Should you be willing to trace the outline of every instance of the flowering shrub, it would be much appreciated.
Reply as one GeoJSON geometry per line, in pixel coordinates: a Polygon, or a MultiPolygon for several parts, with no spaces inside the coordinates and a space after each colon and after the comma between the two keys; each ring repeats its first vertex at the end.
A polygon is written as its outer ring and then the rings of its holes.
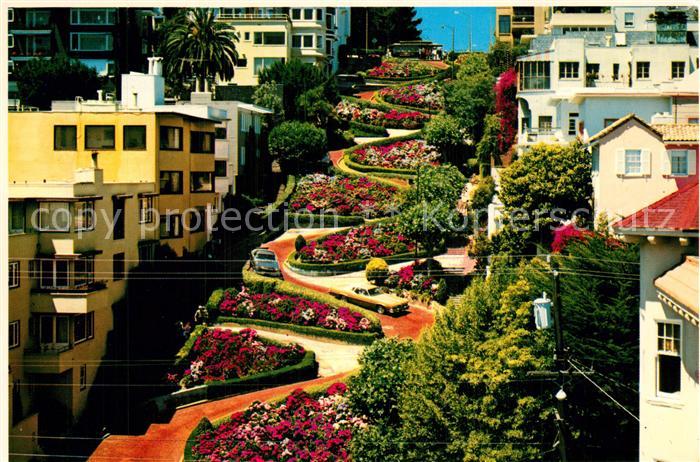
{"type": "Polygon", "coordinates": [[[442,298],[441,293],[443,283],[436,279],[428,276],[419,270],[419,263],[416,261],[410,265],[403,267],[397,271],[392,271],[384,283],[384,285],[395,290],[399,296],[406,298],[417,298],[425,300],[435,300],[442,298]]]}
{"type": "Polygon", "coordinates": [[[295,191],[290,201],[290,211],[323,212],[331,211],[340,216],[361,215],[371,218],[388,215],[397,207],[396,200],[397,188],[372,181],[366,177],[354,178],[331,176],[320,174],[314,174],[306,176],[299,180],[295,191]]]}
{"type": "Polygon", "coordinates": [[[244,411],[234,413],[230,418],[214,429],[204,433],[198,437],[192,451],[197,460],[204,460],[212,462],[235,461],[325,462],[336,461],[345,461],[350,459],[349,448],[354,430],[364,428],[366,423],[364,418],[353,416],[345,396],[346,386],[340,382],[328,388],[325,395],[315,398],[299,389],[295,390],[280,404],[256,402],[244,411]]]}
{"type": "Polygon", "coordinates": [[[387,102],[391,103],[430,109],[437,110],[441,109],[444,105],[444,101],[441,92],[437,85],[433,83],[423,84],[409,85],[395,88],[389,87],[380,90],[379,95],[387,102]]]}
{"type": "Polygon", "coordinates": [[[303,262],[324,263],[336,263],[378,257],[386,257],[415,250],[415,244],[411,242],[403,235],[387,227],[377,226],[361,226],[344,233],[331,234],[319,240],[311,241],[299,252],[299,257],[303,262]]]}
{"type": "Polygon", "coordinates": [[[382,146],[371,146],[353,151],[351,155],[351,160],[358,163],[365,165],[396,169],[416,169],[422,165],[437,165],[440,155],[433,146],[428,145],[425,141],[419,140],[410,140],[406,141],[401,141],[382,146]]]}
{"type": "Polygon", "coordinates": [[[557,228],[553,231],[554,237],[551,248],[554,253],[560,253],[567,245],[571,240],[584,240],[594,234],[590,231],[579,227],[572,223],[570,224],[564,225],[557,228]]]}
{"type": "Polygon", "coordinates": [[[391,61],[386,61],[377,66],[367,71],[367,76],[370,77],[380,79],[390,79],[420,77],[434,75],[439,71],[434,67],[413,61],[405,61],[401,62],[391,61]]]}
{"type": "Polygon", "coordinates": [[[252,293],[244,287],[240,292],[233,289],[227,290],[219,307],[221,312],[235,317],[258,319],[301,325],[321,327],[327,329],[351,332],[369,332],[382,330],[380,326],[371,324],[370,320],[360,313],[352,311],[346,307],[335,308],[327,304],[310,300],[300,297],[296,297],[274,293],[252,293]]]}
{"type": "Polygon", "coordinates": [[[172,373],[167,376],[170,381],[178,382],[185,388],[206,383],[234,379],[263,372],[270,371],[299,362],[305,354],[305,350],[297,344],[282,346],[275,345],[258,338],[256,330],[244,329],[237,333],[229,330],[221,329],[205,329],[197,338],[187,358],[189,365],[182,374],[172,373]]]}
{"type": "Polygon", "coordinates": [[[504,154],[514,143],[517,130],[517,122],[518,110],[516,101],[517,83],[517,72],[512,68],[500,74],[497,82],[494,87],[495,97],[495,109],[500,118],[501,131],[498,134],[499,152],[504,154]]]}
{"type": "Polygon", "coordinates": [[[399,111],[392,109],[387,112],[382,111],[375,108],[367,107],[363,108],[360,106],[347,100],[341,100],[335,108],[337,115],[342,119],[346,121],[353,121],[376,126],[388,128],[415,129],[420,127],[429,119],[428,115],[415,111],[399,111]]]}

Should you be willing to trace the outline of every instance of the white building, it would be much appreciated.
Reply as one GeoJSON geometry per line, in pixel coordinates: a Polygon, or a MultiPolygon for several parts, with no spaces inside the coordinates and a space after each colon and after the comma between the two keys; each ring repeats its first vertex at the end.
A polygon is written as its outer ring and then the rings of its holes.
{"type": "Polygon", "coordinates": [[[639,423],[640,461],[700,461],[700,405],[698,321],[698,182],[688,185],[616,223],[613,228],[627,240],[640,243],[640,316],[639,323],[640,337],[639,423]]]}

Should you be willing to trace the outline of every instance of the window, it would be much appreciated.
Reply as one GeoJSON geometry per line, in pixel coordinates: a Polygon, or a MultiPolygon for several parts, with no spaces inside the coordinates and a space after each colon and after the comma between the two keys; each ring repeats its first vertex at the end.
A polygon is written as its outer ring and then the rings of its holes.
{"type": "Polygon", "coordinates": [[[208,132],[194,131],[190,131],[190,153],[214,153],[214,133],[208,132]]]}
{"type": "Polygon", "coordinates": [[[23,35],[15,36],[12,34],[8,34],[8,48],[16,48],[17,50],[13,52],[13,55],[26,56],[46,56],[50,54],[51,50],[51,35],[23,35]]]}
{"type": "Polygon", "coordinates": [[[75,259],[59,258],[48,258],[37,261],[35,277],[39,280],[39,287],[43,289],[74,289],[83,288],[94,282],[94,257],[87,256],[75,259]]]}
{"type": "Polygon", "coordinates": [[[672,78],[675,79],[681,79],[685,77],[685,62],[681,61],[673,61],[671,64],[671,70],[672,78]]]}
{"type": "Polygon", "coordinates": [[[216,127],[215,130],[215,138],[218,139],[226,139],[227,137],[227,130],[226,126],[222,126],[224,127],[216,127]]]}
{"type": "Polygon", "coordinates": [[[649,79],[650,77],[650,62],[637,62],[636,65],[636,78],[639,79],[649,79]]]}
{"type": "Polygon", "coordinates": [[[700,118],[695,117],[691,117],[689,118],[688,119],[688,124],[699,124],[700,122],[700,118]]]}
{"type": "Polygon", "coordinates": [[[520,90],[531,90],[550,89],[550,62],[544,61],[534,61],[532,62],[520,62],[520,78],[519,82],[520,90]]]}
{"type": "Polygon", "coordinates": [[[624,15],[624,23],[625,27],[633,27],[634,25],[634,13],[632,12],[625,12],[624,15]]]}
{"type": "Polygon", "coordinates": [[[58,125],[54,127],[54,150],[76,150],[77,144],[77,127],[74,125],[58,125]]]}
{"type": "Polygon", "coordinates": [[[215,176],[220,177],[226,177],[227,175],[227,161],[223,160],[216,160],[215,163],[215,176]]]}
{"type": "Polygon", "coordinates": [[[70,33],[70,37],[71,51],[85,51],[89,52],[94,51],[111,51],[113,48],[113,37],[111,33],[107,32],[83,32],[79,33],[70,33]]]}
{"type": "Polygon", "coordinates": [[[180,215],[169,214],[167,215],[160,215],[160,237],[165,239],[170,238],[178,238],[182,236],[181,217],[180,215]]]}
{"type": "Polygon", "coordinates": [[[143,196],[139,197],[139,223],[152,223],[154,218],[154,207],[153,196],[143,196]]]}
{"type": "Polygon", "coordinates": [[[8,22],[14,22],[14,8],[8,8],[8,22]]]}
{"type": "Polygon", "coordinates": [[[182,171],[160,171],[160,194],[182,194],[182,171]]]}
{"type": "Polygon", "coordinates": [[[84,364],[80,366],[79,373],[79,386],[81,391],[86,389],[87,383],[87,368],[85,364],[84,364]]]}
{"type": "Polygon", "coordinates": [[[39,231],[69,231],[71,214],[70,213],[69,203],[65,202],[39,202],[39,231]]]}
{"type": "Polygon", "coordinates": [[[125,206],[126,198],[121,196],[113,196],[112,200],[113,206],[113,240],[124,239],[125,227],[125,206]]]}
{"type": "Polygon", "coordinates": [[[212,172],[191,172],[190,192],[213,192],[214,188],[214,184],[212,172]]]}
{"type": "Polygon", "coordinates": [[[259,45],[285,45],[285,32],[254,32],[254,44],[259,45]]]}
{"type": "Polygon", "coordinates": [[[69,345],[69,334],[70,320],[69,316],[63,315],[40,315],[39,320],[38,332],[39,334],[39,341],[43,350],[56,349],[63,349],[69,345]]]}
{"type": "Polygon", "coordinates": [[[143,264],[146,263],[151,263],[155,261],[156,250],[157,242],[151,241],[144,242],[139,242],[138,247],[139,258],[139,262],[143,264]]]}
{"type": "Polygon", "coordinates": [[[579,62],[559,62],[559,79],[575,79],[579,78],[579,62]]]}
{"type": "Polygon", "coordinates": [[[167,150],[182,150],[182,139],[183,129],[180,127],[160,126],[160,149],[167,150]]]}
{"type": "Polygon", "coordinates": [[[508,15],[499,15],[498,20],[498,25],[499,35],[509,35],[511,32],[511,17],[508,15]]]}
{"type": "Polygon", "coordinates": [[[291,9],[291,19],[294,20],[300,20],[301,18],[301,9],[293,8],[295,9],[291,9]]]}
{"type": "Polygon", "coordinates": [[[600,64],[598,63],[586,63],[586,86],[592,86],[593,82],[599,78],[600,64]]]}
{"type": "Polygon", "coordinates": [[[190,212],[189,217],[189,227],[190,233],[201,232],[206,230],[206,211],[205,207],[201,207],[197,206],[195,211],[190,212]]]}
{"type": "Polygon", "coordinates": [[[618,63],[614,63],[613,66],[613,70],[612,77],[613,81],[617,81],[620,77],[620,73],[619,72],[620,68],[620,64],[618,63]]]}
{"type": "MultiPolygon", "coordinates": [[[[323,36],[319,35],[316,38],[317,48],[319,49],[323,49],[324,45],[323,36]]],[[[327,49],[327,54],[332,54],[328,52],[328,50],[327,49]]]]}
{"type": "Polygon", "coordinates": [[[250,32],[244,32],[244,41],[250,41],[250,32]]]}
{"type": "Polygon", "coordinates": [[[20,261],[9,261],[8,279],[9,277],[8,286],[10,288],[16,288],[20,286],[20,261]]]}
{"type": "Polygon", "coordinates": [[[8,235],[16,234],[20,234],[25,232],[25,221],[26,215],[25,210],[25,206],[24,202],[17,202],[13,201],[8,203],[8,235]]]}
{"type": "Polygon", "coordinates": [[[689,175],[689,153],[692,151],[680,150],[669,150],[670,164],[670,171],[671,175],[684,176],[689,175]]]}
{"type": "Polygon", "coordinates": [[[254,74],[257,75],[259,74],[260,70],[269,67],[276,62],[284,62],[284,58],[278,58],[274,57],[270,58],[259,58],[255,57],[254,60],[254,74]]]}
{"type": "Polygon", "coordinates": [[[94,338],[94,312],[90,312],[85,314],[79,314],[74,317],[74,341],[76,344],[86,340],[94,338]]]}
{"type": "Polygon", "coordinates": [[[569,113],[568,128],[568,134],[571,135],[576,135],[577,132],[576,127],[576,123],[579,116],[579,114],[577,113],[569,113]]]}
{"type": "Polygon", "coordinates": [[[93,201],[82,201],[80,202],[75,202],[73,206],[73,222],[74,230],[79,231],[89,231],[94,229],[95,223],[95,210],[93,201]]]}
{"type": "Polygon", "coordinates": [[[680,391],[681,381],[681,328],[680,324],[664,322],[657,322],[657,378],[658,392],[661,394],[672,394],[680,391]]]}
{"type": "Polygon", "coordinates": [[[117,253],[113,255],[113,270],[112,277],[113,281],[123,280],[125,276],[126,269],[125,268],[125,253],[117,253]]]}
{"type": "Polygon", "coordinates": [[[304,20],[313,20],[313,16],[314,10],[312,9],[304,9],[304,20]]]}
{"type": "Polygon", "coordinates": [[[313,48],[313,34],[299,34],[297,35],[293,35],[292,40],[292,47],[297,48],[313,48]]]}
{"type": "Polygon", "coordinates": [[[112,8],[75,8],[71,10],[71,25],[114,25],[116,17],[116,10],[112,8]]]}
{"type": "Polygon", "coordinates": [[[544,133],[551,132],[552,130],[552,116],[540,116],[538,120],[538,125],[539,131],[540,133],[544,133]]]}
{"type": "Polygon", "coordinates": [[[123,127],[123,138],[124,136],[123,147],[124,150],[146,150],[146,126],[134,125],[127,125],[123,127]]]}
{"type": "Polygon", "coordinates": [[[248,67],[248,60],[245,54],[239,56],[236,62],[236,67],[244,68],[248,67]]]}
{"type": "Polygon", "coordinates": [[[114,149],[115,145],[115,130],[114,126],[102,125],[89,125],[85,127],[85,149],[114,149]]]}
{"type": "Polygon", "coordinates": [[[316,20],[318,21],[322,21],[323,19],[323,10],[322,8],[318,8],[317,10],[316,8],[316,20]]]}
{"type": "Polygon", "coordinates": [[[83,257],[85,258],[80,258],[74,261],[74,286],[78,287],[88,285],[94,283],[94,257],[83,257]]]}
{"type": "Polygon", "coordinates": [[[617,121],[619,119],[613,118],[605,118],[604,121],[604,127],[607,127],[611,125],[617,121]]]}
{"type": "Polygon", "coordinates": [[[625,164],[625,174],[642,174],[641,150],[635,149],[631,150],[627,149],[629,150],[625,150],[625,156],[624,160],[625,164]]]}
{"type": "Polygon", "coordinates": [[[47,10],[36,10],[30,9],[26,10],[25,17],[25,26],[29,28],[34,28],[47,27],[49,24],[50,16],[50,12],[47,10]]]}
{"type": "Polygon", "coordinates": [[[9,348],[11,349],[20,346],[20,321],[16,320],[9,323],[9,348]]]}
{"type": "Polygon", "coordinates": [[[8,34],[8,48],[10,49],[14,48],[15,44],[14,35],[12,34],[8,34]]]}

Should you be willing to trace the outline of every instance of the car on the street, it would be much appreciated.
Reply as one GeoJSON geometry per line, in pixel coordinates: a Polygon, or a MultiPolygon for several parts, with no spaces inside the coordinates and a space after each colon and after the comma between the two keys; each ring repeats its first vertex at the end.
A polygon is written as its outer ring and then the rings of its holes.
{"type": "Polygon", "coordinates": [[[355,74],[338,74],[336,77],[336,82],[337,88],[340,93],[344,95],[352,95],[362,91],[365,89],[365,81],[363,77],[355,74]]]}
{"type": "Polygon", "coordinates": [[[333,287],[330,290],[330,294],[339,299],[351,302],[363,307],[375,310],[380,314],[400,314],[408,310],[408,304],[406,300],[394,295],[379,287],[372,285],[349,285],[351,286],[333,287]]]}
{"type": "Polygon", "coordinates": [[[257,248],[251,251],[250,264],[252,270],[261,275],[276,277],[281,277],[282,275],[278,261],[274,252],[268,249],[262,248],[257,248]]]}

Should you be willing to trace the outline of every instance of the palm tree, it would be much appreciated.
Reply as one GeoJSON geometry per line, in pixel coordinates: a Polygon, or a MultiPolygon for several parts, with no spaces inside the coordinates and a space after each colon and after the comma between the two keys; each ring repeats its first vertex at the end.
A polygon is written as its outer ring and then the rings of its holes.
{"type": "Polygon", "coordinates": [[[208,91],[209,80],[214,78],[218,75],[220,79],[229,80],[233,78],[238,57],[235,44],[238,39],[233,28],[224,22],[216,21],[215,12],[211,9],[194,8],[184,10],[167,23],[164,28],[165,38],[163,49],[166,69],[170,76],[195,77],[195,91],[208,91]]]}

